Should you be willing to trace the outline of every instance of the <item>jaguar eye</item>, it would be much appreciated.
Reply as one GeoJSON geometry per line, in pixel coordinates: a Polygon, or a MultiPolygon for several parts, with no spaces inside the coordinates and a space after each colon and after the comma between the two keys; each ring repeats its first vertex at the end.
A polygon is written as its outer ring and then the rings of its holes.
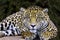
{"type": "Polygon", "coordinates": [[[37,22],[40,22],[40,18],[37,18],[37,22]]]}
{"type": "Polygon", "coordinates": [[[41,12],[36,14],[37,22],[39,22],[44,19],[43,16],[43,14],[41,12]]]}
{"type": "Polygon", "coordinates": [[[24,17],[24,19],[22,20],[30,21],[30,17],[24,17]]]}

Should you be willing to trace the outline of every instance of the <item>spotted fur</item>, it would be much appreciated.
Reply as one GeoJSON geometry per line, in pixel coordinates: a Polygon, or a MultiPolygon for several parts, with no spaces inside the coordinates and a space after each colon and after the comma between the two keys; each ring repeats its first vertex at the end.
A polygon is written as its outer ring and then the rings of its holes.
{"type": "Polygon", "coordinates": [[[57,28],[56,27],[53,23],[49,18],[47,11],[48,11],[47,8],[45,9],[42,8],[37,6],[32,6],[34,7],[30,7],[26,9],[25,8],[21,8],[20,11],[13,14],[7,17],[3,20],[0,22],[0,31],[6,35],[4,36],[11,36],[20,35],[27,40],[31,40],[35,38],[37,34],[39,37],[39,39],[43,40],[47,40],[51,38],[52,37],[56,37],[57,32],[57,28]],[[47,36],[47,37],[46,38],[46,36],[47,36]]]}

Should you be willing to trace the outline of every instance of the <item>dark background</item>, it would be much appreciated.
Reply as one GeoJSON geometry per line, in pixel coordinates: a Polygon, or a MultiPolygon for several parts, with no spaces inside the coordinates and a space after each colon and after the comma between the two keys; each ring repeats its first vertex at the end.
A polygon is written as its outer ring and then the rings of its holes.
{"type": "Polygon", "coordinates": [[[52,39],[49,40],[60,40],[60,0],[0,0],[0,21],[7,17],[8,16],[18,11],[19,11],[20,7],[22,7],[26,8],[30,6],[35,5],[39,6],[43,8],[48,8],[49,10],[48,15],[49,13],[50,18],[54,23],[57,27],[58,29],[58,33],[57,37],[56,37],[52,39]]]}

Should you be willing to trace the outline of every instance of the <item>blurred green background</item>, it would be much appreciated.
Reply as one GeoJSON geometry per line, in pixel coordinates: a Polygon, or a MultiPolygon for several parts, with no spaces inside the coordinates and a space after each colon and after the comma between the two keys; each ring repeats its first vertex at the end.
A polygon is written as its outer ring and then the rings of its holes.
{"type": "Polygon", "coordinates": [[[19,11],[20,7],[22,7],[26,8],[33,5],[41,6],[43,8],[48,8],[49,10],[48,15],[49,13],[50,18],[54,23],[57,27],[58,29],[58,33],[57,37],[56,37],[52,39],[49,40],[60,40],[60,0],[0,0],[0,21],[7,17],[8,16],[18,11],[19,11]]]}

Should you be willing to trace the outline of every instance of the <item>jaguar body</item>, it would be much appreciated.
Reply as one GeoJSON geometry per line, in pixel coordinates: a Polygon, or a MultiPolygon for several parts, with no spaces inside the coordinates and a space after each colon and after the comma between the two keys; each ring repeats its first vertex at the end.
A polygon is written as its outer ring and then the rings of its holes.
{"type": "Polygon", "coordinates": [[[49,40],[51,38],[56,37],[57,33],[57,28],[56,27],[50,19],[48,15],[48,9],[47,8],[45,9],[42,8],[37,6],[33,6],[31,7],[26,8],[28,9],[22,8],[21,7],[20,11],[13,14],[7,17],[3,20],[0,22],[0,33],[4,33],[4,36],[10,36],[19,35],[26,39],[27,40],[33,40],[36,36],[37,34],[39,36],[40,40],[49,40]]]}

